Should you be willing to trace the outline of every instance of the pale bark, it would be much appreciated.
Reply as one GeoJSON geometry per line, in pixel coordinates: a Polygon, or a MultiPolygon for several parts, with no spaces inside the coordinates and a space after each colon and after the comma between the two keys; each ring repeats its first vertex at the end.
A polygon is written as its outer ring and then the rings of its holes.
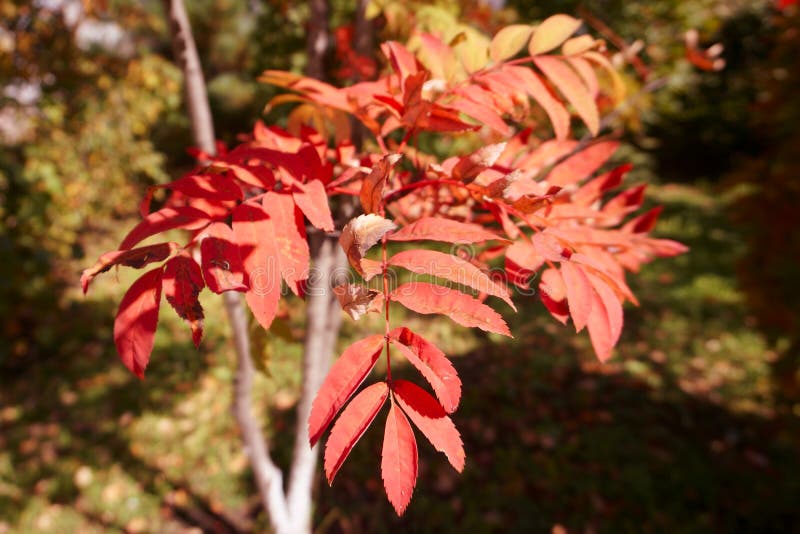
{"type": "MultiPolygon", "coordinates": [[[[252,386],[255,370],[250,355],[250,342],[245,311],[239,293],[226,292],[223,297],[231,328],[236,354],[237,369],[234,384],[233,411],[239,425],[246,452],[248,456],[264,506],[267,511],[273,529],[277,532],[286,534],[303,531],[293,529],[283,488],[281,471],[272,460],[258,420],[252,412],[252,386]]],[[[165,0],[164,5],[167,12],[172,33],[175,58],[183,71],[187,105],[195,144],[205,152],[211,154],[215,153],[215,134],[202,69],[183,0],[165,0]]]]}

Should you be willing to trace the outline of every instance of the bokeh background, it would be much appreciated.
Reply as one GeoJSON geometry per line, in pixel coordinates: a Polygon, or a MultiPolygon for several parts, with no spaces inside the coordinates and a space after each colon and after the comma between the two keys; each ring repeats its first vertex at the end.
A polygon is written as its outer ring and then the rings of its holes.
{"type": "MultiPolygon", "coordinates": [[[[555,12],[573,13],[607,26],[617,39],[643,43],[639,56],[660,89],[641,94],[642,81],[628,73],[634,98],[613,123],[626,142],[619,158],[635,162],[631,182],[649,181],[649,202],[666,206],[656,233],[689,244],[690,254],[652,264],[630,280],[642,306],[627,309],[624,336],[611,363],[598,365],[585,338],[553,322],[534,298],[510,319],[516,339],[501,344],[442,322],[419,322],[418,328],[453,356],[465,384],[465,399],[454,418],[465,440],[469,463],[460,477],[429,447],[421,446],[419,487],[406,516],[397,520],[383,494],[379,473],[380,435],[369,431],[330,489],[320,474],[315,519],[319,532],[663,532],[800,532],[800,197],[800,19],[795,2],[758,0],[511,0],[503,7],[444,0],[430,5],[388,0],[379,2],[382,37],[402,34],[409,9],[419,17],[453,17],[479,26],[540,19],[555,12]],[[683,33],[696,28],[702,46],[723,43],[724,70],[705,72],[686,60],[683,33]]],[[[199,352],[178,320],[164,313],[146,382],[135,379],[116,359],[111,333],[116,306],[131,278],[127,271],[103,276],[84,299],[78,287],[79,272],[116,243],[137,218],[138,200],[149,185],[165,182],[191,164],[189,123],[183,107],[181,72],[173,65],[165,18],[159,1],[0,0],[0,532],[251,532],[267,526],[229,408],[233,359],[220,299],[203,294],[208,334],[199,352]]],[[[209,90],[218,136],[231,143],[258,118],[281,123],[287,109],[261,114],[274,90],[254,82],[262,69],[303,69],[307,5],[286,0],[194,0],[187,2],[209,90]]],[[[266,334],[254,328],[259,369],[257,406],[280,463],[289,461],[303,328],[302,303],[288,300],[278,326],[266,334]]],[[[330,0],[334,28],[352,21],[354,1],[330,0]]],[[[370,327],[347,322],[342,342],[370,327]]]]}

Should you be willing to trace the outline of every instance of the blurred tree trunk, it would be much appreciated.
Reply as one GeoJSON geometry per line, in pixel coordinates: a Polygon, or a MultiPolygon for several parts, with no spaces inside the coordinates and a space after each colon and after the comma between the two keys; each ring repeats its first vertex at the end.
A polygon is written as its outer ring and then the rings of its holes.
{"type": "MultiPolygon", "coordinates": [[[[245,312],[240,294],[235,292],[226,292],[223,297],[228,316],[235,348],[237,365],[234,386],[233,408],[261,497],[262,503],[268,514],[273,530],[279,533],[302,532],[292,528],[292,523],[283,489],[282,473],[272,460],[259,422],[251,412],[252,386],[255,370],[250,355],[250,340],[245,312]]],[[[183,0],[164,0],[165,10],[168,14],[175,58],[183,72],[187,106],[191,122],[194,141],[199,148],[212,155],[216,150],[214,128],[208,100],[206,87],[195,43],[183,0]]]]}
{"type": "MultiPolygon", "coordinates": [[[[274,531],[280,533],[298,533],[311,532],[313,483],[319,447],[309,447],[307,424],[312,402],[329,368],[341,322],[341,313],[331,288],[338,270],[346,269],[346,261],[335,237],[313,232],[311,239],[312,269],[307,288],[306,334],[304,348],[302,390],[298,406],[296,436],[287,492],[283,487],[283,474],[273,461],[259,423],[252,413],[252,386],[255,370],[250,355],[251,345],[244,308],[239,293],[225,292],[224,299],[236,352],[237,368],[234,385],[233,408],[262,500],[274,531]]],[[[163,0],[170,22],[175,57],[184,73],[187,105],[195,144],[210,155],[215,152],[215,135],[202,70],[183,0],[163,0]]],[[[307,74],[322,79],[325,72],[325,57],[330,42],[327,0],[312,0],[307,46],[308,58],[307,74]]]]}

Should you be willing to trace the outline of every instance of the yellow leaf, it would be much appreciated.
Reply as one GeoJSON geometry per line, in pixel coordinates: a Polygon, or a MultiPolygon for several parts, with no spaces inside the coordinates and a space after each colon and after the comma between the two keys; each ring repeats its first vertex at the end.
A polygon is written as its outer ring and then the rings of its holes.
{"type": "Polygon", "coordinates": [[[529,47],[530,54],[534,56],[548,52],[559,46],[579,28],[582,22],[578,19],[562,14],[558,14],[550,17],[543,21],[536,29],[530,42],[529,47]]]}
{"type": "Polygon", "coordinates": [[[587,34],[568,39],[562,46],[562,51],[564,55],[577,55],[596,48],[598,41],[591,36],[587,34]]]}
{"type": "Polygon", "coordinates": [[[491,42],[490,49],[490,57],[496,64],[515,55],[527,44],[533,31],[533,27],[529,25],[510,25],[500,30],[494,37],[491,42]]]}

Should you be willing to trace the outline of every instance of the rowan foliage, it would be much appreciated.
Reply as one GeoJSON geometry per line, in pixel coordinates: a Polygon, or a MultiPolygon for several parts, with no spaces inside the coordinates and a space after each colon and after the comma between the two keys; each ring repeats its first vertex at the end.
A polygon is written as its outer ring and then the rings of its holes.
{"type": "Polygon", "coordinates": [[[446,42],[433,33],[416,32],[416,52],[393,40],[380,46],[387,64],[375,79],[340,87],[284,71],[265,71],[260,80],[292,91],[275,98],[270,105],[295,104],[285,128],[258,123],[246,140],[231,149],[219,145],[216,155],[195,151],[197,168],[163,187],[172,192],[163,206],[152,212],[149,195],[142,204],[142,220],[119,245],[83,274],[84,291],[97,274],[119,265],[141,268],[159,262],[136,281],[122,300],[115,324],[115,341],[123,364],[142,378],[150,358],[162,294],[200,342],[203,312],[197,296],[204,289],[241,292],[258,323],[268,329],[276,315],[283,283],[301,297],[310,274],[308,232],[331,232],[343,222],[339,241],[358,278],[332,289],[354,320],[368,312],[383,313],[386,328],[350,345],[333,366],[313,402],[307,430],[312,447],[333,426],[325,448],[325,472],[330,483],[356,443],[388,402],[381,468],[387,496],[399,515],[410,503],[417,476],[416,429],[461,472],[466,454],[451,415],[459,404],[463,384],[443,351],[392,318],[392,311],[398,305],[420,314],[443,315],[463,326],[511,337],[503,316],[490,305],[496,297],[515,310],[512,288],[525,300],[535,293],[557,321],[587,330],[598,359],[607,361],[620,336],[625,301],[637,304],[624,275],[657,256],[671,256],[686,251],[678,242],[649,237],[659,210],[633,216],[643,202],[644,185],[622,187],[629,165],[611,165],[618,143],[602,136],[601,112],[622,98],[624,89],[601,41],[577,32],[582,22],[566,15],[554,15],[537,26],[513,25],[465,49],[458,37],[446,42]],[[337,197],[357,197],[363,213],[336,225],[329,205],[337,197]],[[433,394],[416,383],[391,378],[392,363],[400,356],[416,368],[433,394]],[[187,242],[138,246],[142,241],[178,228],[190,232],[187,242]],[[474,253],[466,257],[436,249],[431,242],[472,245],[474,253]],[[380,357],[386,358],[386,377],[360,389],[380,357]],[[372,136],[359,150],[351,138],[353,119],[372,136]],[[479,149],[443,158],[455,141],[479,149]],[[394,286],[396,270],[412,272],[412,281],[394,286]],[[533,134],[548,129],[554,133],[550,139],[533,134]]]}

